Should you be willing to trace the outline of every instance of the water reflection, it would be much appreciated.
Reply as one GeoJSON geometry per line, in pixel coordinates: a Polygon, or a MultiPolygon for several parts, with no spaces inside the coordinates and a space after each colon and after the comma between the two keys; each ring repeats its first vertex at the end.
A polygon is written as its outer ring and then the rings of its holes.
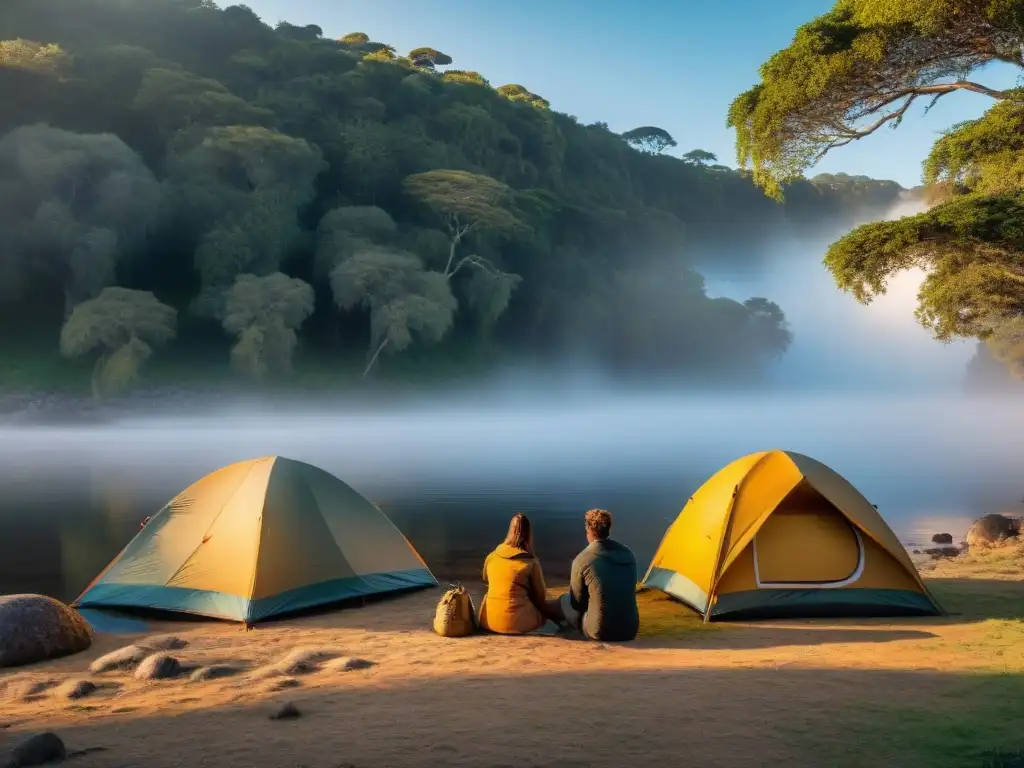
{"type": "Polygon", "coordinates": [[[475,578],[485,551],[501,539],[511,513],[525,512],[535,519],[540,555],[552,577],[564,576],[571,556],[583,545],[581,515],[590,506],[605,506],[616,512],[616,535],[635,549],[641,564],[651,556],[665,527],[703,480],[728,461],[753,450],[781,447],[807,453],[833,466],[867,494],[906,543],[919,547],[938,531],[960,537],[975,515],[1014,509],[1022,492],[1018,469],[1024,450],[1024,410],[1001,402],[925,397],[589,397],[529,405],[526,400],[470,406],[453,404],[369,411],[238,413],[212,418],[163,417],[105,426],[0,429],[0,592],[37,591],[71,600],[136,533],[140,521],[197,478],[223,464],[260,455],[281,454],[322,466],[380,503],[441,577],[475,578]]]}

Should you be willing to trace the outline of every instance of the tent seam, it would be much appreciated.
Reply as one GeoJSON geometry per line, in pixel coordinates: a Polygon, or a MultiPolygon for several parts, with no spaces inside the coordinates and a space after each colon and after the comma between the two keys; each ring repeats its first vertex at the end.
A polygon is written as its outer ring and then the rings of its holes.
{"type": "Polygon", "coordinates": [[[212,519],[205,531],[202,538],[193,550],[177,569],[167,578],[162,586],[169,586],[171,581],[178,575],[191,560],[205,542],[210,531],[226,507],[234,498],[237,494],[240,488],[244,485],[255,466],[258,462],[258,459],[247,469],[246,474],[240,481],[230,495],[221,506],[216,514],[212,519]]]}

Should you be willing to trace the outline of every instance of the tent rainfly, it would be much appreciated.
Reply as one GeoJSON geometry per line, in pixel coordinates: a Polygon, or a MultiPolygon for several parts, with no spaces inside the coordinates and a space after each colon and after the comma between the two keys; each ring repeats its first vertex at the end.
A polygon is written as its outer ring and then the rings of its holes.
{"type": "Polygon", "coordinates": [[[312,465],[282,457],[266,457],[232,464],[207,475],[178,495],[150,520],[74,603],[81,608],[140,608],[180,612],[251,623],[281,614],[362,596],[437,585],[436,580],[414,548],[382,511],[338,478],[312,465]]]}
{"type": "Polygon", "coordinates": [[[694,494],[664,536],[642,583],[663,591],[699,611],[706,620],[810,617],[936,615],[943,611],[929,593],[904,547],[876,510],[853,485],[819,461],[794,452],[775,450],[738,458],[711,477],[694,494]]]}

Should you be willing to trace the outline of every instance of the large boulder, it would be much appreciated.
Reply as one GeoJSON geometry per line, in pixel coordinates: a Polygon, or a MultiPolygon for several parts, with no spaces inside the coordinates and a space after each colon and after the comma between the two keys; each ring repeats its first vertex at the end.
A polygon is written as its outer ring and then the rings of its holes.
{"type": "Polygon", "coordinates": [[[0,597],[0,667],[18,666],[61,657],[80,652],[90,647],[93,637],[92,629],[83,617],[75,611],[57,600],[42,595],[23,594],[0,597]]]}
{"type": "Polygon", "coordinates": [[[985,548],[1000,544],[1019,535],[1020,531],[1020,521],[1000,514],[989,514],[980,518],[973,523],[966,536],[966,542],[969,549],[985,548]]]}

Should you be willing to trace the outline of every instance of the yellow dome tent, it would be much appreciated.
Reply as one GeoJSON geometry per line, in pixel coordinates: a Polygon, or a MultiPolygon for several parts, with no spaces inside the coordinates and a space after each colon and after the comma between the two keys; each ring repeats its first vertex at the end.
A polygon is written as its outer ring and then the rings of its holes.
{"type": "Polygon", "coordinates": [[[876,510],[849,482],[820,462],[795,452],[775,450],[748,455],[725,466],[697,490],[663,537],[642,584],[661,590],[701,612],[705,620],[829,616],[941,615],[942,610],[929,593],[903,546],[876,510]]]}
{"type": "Polygon", "coordinates": [[[357,597],[438,584],[420,556],[384,513],[341,480],[314,466],[278,456],[238,462],[214,471],[187,488],[150,519],[141,530],[74,603],[80,608],[129,607],[183,612],[251,623],[280,614],[357,597]]]}

